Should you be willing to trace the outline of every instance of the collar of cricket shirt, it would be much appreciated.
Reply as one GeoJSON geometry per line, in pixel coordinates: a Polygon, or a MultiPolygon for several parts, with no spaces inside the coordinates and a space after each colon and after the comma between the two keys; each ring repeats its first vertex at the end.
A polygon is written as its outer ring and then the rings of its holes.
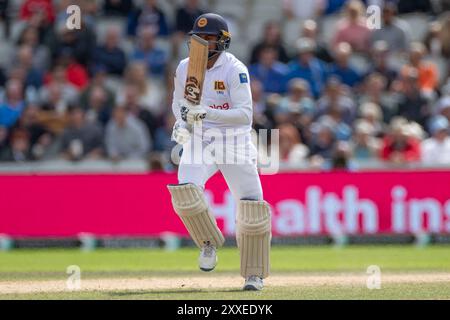
{"type": "Polygon", "coordinates": [[[220,66],[225,63],[226,59],[227,59],[226,54],[226,52],[224,51],[222,52],[221,53],[219,57],[215,63],[211,68],[206,71],[209,71],[215,69],[215,68],[220,66]]]}

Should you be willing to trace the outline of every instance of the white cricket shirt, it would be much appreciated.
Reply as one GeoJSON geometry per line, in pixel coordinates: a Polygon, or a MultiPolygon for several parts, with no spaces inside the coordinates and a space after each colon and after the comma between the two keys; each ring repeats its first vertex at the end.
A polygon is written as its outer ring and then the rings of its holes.
{"type": "MultiPolygon", "coordinates": [[[[231,121],[215,120],[208,120],[208,116],[203,121],[203,129],[213,128],[217,128],[224,132],[227,129],[236,129],[241,133],[250,133],[252,124],[252,99],[250,87],[250,80],[247,67],[233,55],[227,52],[222,52],[212,68],[207,69],[204,82],[202,95],[200,104],[204,107],[214,109],[224,113],[228,110],[239,110],[243,117],[239,119],[239,125],[231,121]]],[[[180,62],[177,68],[174,81],[174,91],[173,96],[172,109],[177,120],[181,121],[180,107],[178,105],[178,101],[184,98],[184,88],[186,80],[189,57],[180,62]]]]}

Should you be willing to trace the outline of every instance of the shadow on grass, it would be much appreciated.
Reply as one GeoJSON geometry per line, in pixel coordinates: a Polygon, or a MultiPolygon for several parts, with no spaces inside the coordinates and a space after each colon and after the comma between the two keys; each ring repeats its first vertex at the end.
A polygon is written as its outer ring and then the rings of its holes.
{"type": "Polygon", "coordinates": [[[137,295],[148,295],[169,294],[178,294],[183,295],[191,293],[233,293],[242,292],[242,289],[185,289],[181,288],[178,290],[146,290],[132,291],[110,292],[107,294],[110,296],[123,297],[137,295]]]}

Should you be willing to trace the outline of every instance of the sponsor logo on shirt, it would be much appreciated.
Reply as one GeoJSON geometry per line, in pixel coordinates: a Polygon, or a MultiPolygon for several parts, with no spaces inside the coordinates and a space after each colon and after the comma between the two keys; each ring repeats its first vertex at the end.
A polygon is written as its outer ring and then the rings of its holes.
{"type": "Polygon", "coordinates": [[[221,95],[225,94],[225,91],[226,89],[224,81],[218,80],[214,82],[214,90],[215,90],[217,94],[221,95]]]}
{"type": "Polygon", "coordinates": [[[240,82],[241,83],[248,83],[248,78],[246,73],[241,73],[239,74],[240,82]]]}
{"type": "Polygon", "coordinates": [[[230,108],[228,103],[224,103],[223,105],[218,105],[214,104],[209,106],[210,108],[224,110],[228,110],[230,108]]]}
{"type": "Polygon", "coordinates": [[[214,90],[219,91],[224,91],[226,89],[225,86],[224,81],[218,80],[216,82],[215,80],[214,86],[214,90]]]}

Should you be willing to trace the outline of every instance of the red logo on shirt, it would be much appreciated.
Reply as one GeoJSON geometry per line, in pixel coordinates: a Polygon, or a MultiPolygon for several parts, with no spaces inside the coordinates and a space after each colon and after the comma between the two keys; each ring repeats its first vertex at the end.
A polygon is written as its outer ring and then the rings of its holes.
{"type": "Polygon", "coordinates": [[[228,110],[229,108],[229,104],[227,103],[222,104],[224,105],[216,105],[214,104],[209,106],[210,108],[224,110],[228,110]]]}

